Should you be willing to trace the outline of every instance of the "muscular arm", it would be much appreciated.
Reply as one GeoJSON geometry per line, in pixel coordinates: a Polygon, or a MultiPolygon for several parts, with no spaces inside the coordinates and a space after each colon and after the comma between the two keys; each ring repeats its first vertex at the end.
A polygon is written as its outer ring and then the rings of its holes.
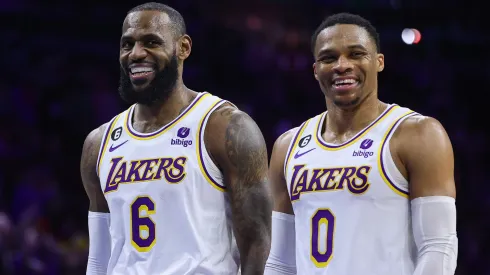
{"type": "Polygon", "coordinates": [[[399,139],[401,139],[399,153],[401,159],[405,164],[410,184],[410,196],[412,200],[419,197],[434,196],[447,196],[455,198],[456,194],[454,179],[454,158],[452,146],[448,136],[444,128],[438,121],[433,118],[427,117],[414,117],[406,120],[400,127],[399,139]]]}
{"type": "Polygon", "coordinates": [[[101,188],[98,176],[96,172],[97,160],[105,129],[108,126],[105,124],[100,127],[92,131],[86,138],[83,147],[80,171],[81,169],[81,175],[84,188],[89,199],[89,211],[94,212],[98,212],[109,213],[109,209],[105,198],[101,188]]]}
{"type": "Polygon", "coordinates": [[[267,171],[268,167],[267,151],[264,139],[260,130],[254,121],[246,114],[231,106],[223,106],[212,114],[205,132],[206,145],[211,154],[223,172],[225,184],[231,200],[233,227],[240,253],[241,265],[241,274],[263,274],[266,260],[270,249],[271,227],[271,201],[269,192],[267,171]]]}
{"type": "Polygon", "coordinates": [[[454,158],[451,143],[443,126],[435,119],[428,117],[412,117],[403,122],[394,137],[394,143],[395,151],[406,170],[401,169],[408,179],[410,184],[410,193],[412,208],[412,222],[414,237],[418,251],[418,258],[414,275],[453,275],[456,267],[457,253],[456,218],[455,198],[456,194],[454,179],[454,158]]]}
{"type": "Polygon", "coordinates": [[[274,145],[270,163],[269,176],[273,197],[274,202],[274,206],[273,210],[279,212],[289,214],[294,214],[288,192],[287,185],[284,173],[284,167],[287,151],[293,137],[294,133],[297,129],[295,128],[281,135],[276,141],[274,145]]]}
{"type": "Polygon", "coordinates": [[[84,143],[82,154],[80,167],[82,180],[84,187],[90,202],[89,207],[89,215],[88,219],[89,235],[90,239],[89,244],[89,251],[86,275],[105,275],[107,271],[107,267],[110,255],[111,242],[109,230],[109,209],[100,185],[96,170],[98,154],[101,144],[106,125],[100,127],[92,131],[87,137],[84,143]]]}
{"type": "Polygon", "coordinates": [[[284,166],[286,159],[287,151],[296,129],[292,129],[279,137],[276,141],[274,145],[270,163],[269,176],[274,202],[272,224],[272,241],[270,254],[266,266],[265,275],[287,275],[296,274],[295,250],[295,228],[294,215],[287,187],[284,171],[284,166]]]}

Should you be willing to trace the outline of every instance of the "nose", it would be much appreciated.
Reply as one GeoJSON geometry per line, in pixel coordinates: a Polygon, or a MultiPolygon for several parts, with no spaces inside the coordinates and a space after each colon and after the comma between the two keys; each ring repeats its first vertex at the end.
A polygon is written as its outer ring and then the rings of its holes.
{"type": "Polygon", "coordinates": [[[145,49],[141,44],[142,43],[136,42],[138,43],[135,43],[130,53],[129,58],[132,61],[136,61],[145,59],[147,55],[147,53],[145,49]]]}
{"type": "Polygon", "coordinates": [[[353,66],[352,62],[348,58],[344,56],[340,56],[337,61],[333,68],[335,72],[341,74],[347,72],[349,72],[353,70],[353,66]]]}

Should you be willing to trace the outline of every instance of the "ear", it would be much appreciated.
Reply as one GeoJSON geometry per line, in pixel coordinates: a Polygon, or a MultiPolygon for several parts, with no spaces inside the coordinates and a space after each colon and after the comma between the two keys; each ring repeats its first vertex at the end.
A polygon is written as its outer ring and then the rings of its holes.
{"type": "Polygon", "coordinates": [[[184,60],[188,58],[191,52],[192,45],[192,41],[189,35],[185,34],[178,39],[177,44],[177,56],[180,60],[184,60]]]}
{"type": "Polygon", "coordinates": [[[380,72],[384,70],[384,55],[380,53],[378,53],[377,56],[377,71],[380,72]]]}
{"type": "Polygon", "coordinates": [[[317,62],[313,63],[313,70],[315,79],[318,80],[318,75],[316,69],[316,63],[317,62]]]}

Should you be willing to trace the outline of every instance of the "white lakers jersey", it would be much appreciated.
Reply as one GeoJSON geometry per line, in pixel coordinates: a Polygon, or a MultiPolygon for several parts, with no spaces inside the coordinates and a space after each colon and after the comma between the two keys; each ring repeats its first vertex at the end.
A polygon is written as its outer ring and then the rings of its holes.
{"type": "Polygon", "coordinates": [[[208,93],[200,93],[186,109],[174,120],[153,133],[138,133],[131,124],[135,105],[111,120],[103,138],[97,168],[101,186],[110,209],[110,232],[112,239],[111,255],[107,274],[149,275],[218,274],[237,274],[239,263],[239,255],[232,232],[230,210],[222,175],[208,154],[204,142],[204,131],[209,115],[225,101],[208,93]]]}
{"type": "Polygon", "coordinates": [[[387,109],[375,120],[351,139],[342,144],[331,144],[324,141],[321,135],[326,113],[317,116],[303,123],[296,132],[288,150],[285,165],[285,173],[289,193],[295,216],[296,242],[296,262],[298,274],[347,275],[412,275],[416,258],[416,249],[412,234],[408,183],[396,167],[389,150],[389,143],[394,131],[405,118],[416,115],[412,110],[395,105],[389,105],[387,109]]]}

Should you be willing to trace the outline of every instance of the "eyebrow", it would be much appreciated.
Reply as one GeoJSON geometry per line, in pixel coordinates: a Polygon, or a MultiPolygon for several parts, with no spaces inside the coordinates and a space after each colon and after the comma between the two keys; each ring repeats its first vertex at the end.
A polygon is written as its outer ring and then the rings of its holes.
{"type": "MultiPolygon", "coordinates": [[[[350,45],[346,47],[350,50],[359,50],[368,51],[365,47],[359,44],[353,44],[355,45],[350,45]]],[[[337,52],[337,51],[330,48],[326,48],[328,49],[321,50],[319,51],[318,56],[325,54],[327,54],[337,52]]]]}
{"type": "MultiPolygon", "coordinates": [[[[151,33],[147,34],[144,34],[140,36],[139,40],[156,40],[160,42],[163,42],[163,39],[159,36],[155,34],[151,33]]],[[[121,38],[121,42],[129,41],[134,40],[134,37],[130,35],[123,35],[121,38]]]]}
{"type": "Polygon", "coordinates": [[[353,49],[358,49],[366,51],[368,50],[363,46],[359,44],[354,44],[356,45],[351,45],[347,47],[352,50],[353,49]]]}

